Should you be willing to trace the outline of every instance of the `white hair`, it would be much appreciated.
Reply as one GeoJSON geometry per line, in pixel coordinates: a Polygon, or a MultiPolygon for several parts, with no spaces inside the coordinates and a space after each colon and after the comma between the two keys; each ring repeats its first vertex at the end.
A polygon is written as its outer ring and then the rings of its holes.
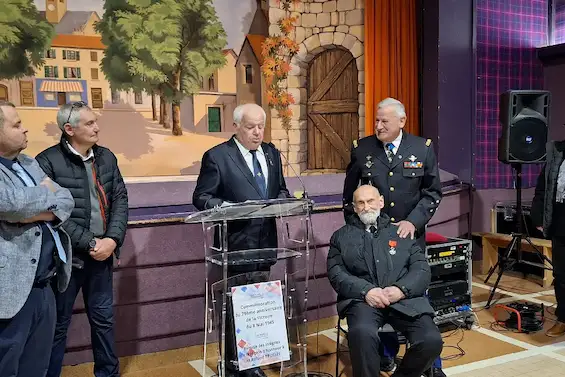
{"type": "Polygon", "coordinates": [[[243,104],[236,107],[233,112],[233,121],[236,125],[240,125],[242,121],[246,111],[247,110],[252,107],[256,107],[260,109],[262,113],[263,117],[263,121],[266,122],[266,113],[264,109],[260,106],[256,104],[250,103],[246,104],[243,104]]]}
{"type": "Polygon", "coordinates": [[[61,106],[58,112],[56,117],[58,126],[60,130],[64,132],[64,126],[68,123],[74,128],[78,127],[78,123],[80,119],[80,114],[81,110],[85,109],[92,110],[85,104],[77,107],[74,103],[68,103],[61,106]]]}
{"type": "Polygon", "coordinates": [[[398,100],[390,97],[383,100],[377,105],[377,109],[385,108],[390,106],[395,108],[396,113],[399,118],[406,117],[406,113],[404,105],[398,100]]]}
{"type": "Polygon", "coordinates": [[[15,105],[12,103],[4,100],[0,100],[0,128],[2,128],[4,124],[5,120],[5,115],[3,109],[2,111],[2,107],[10,107],[15,108],[15,105]]]}

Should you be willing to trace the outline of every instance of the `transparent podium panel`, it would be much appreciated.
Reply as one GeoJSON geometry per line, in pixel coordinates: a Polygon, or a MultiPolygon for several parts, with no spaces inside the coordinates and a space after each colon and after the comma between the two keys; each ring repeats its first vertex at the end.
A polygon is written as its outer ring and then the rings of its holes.
{"type": "MultiPolygon", "coordinates": [[[[304,290],[296,287],[302,287],[307,274],[305,269],[290,273],[294,263],[285,250],[277,250],[279,255],[286,258],[278,260],[270,270],[254,271],[230,274],[229,278],[224,280],[212,268],[208,281],[214,281],[210,286],[210,298],[207,304],[206,340],[204,347],[206,366],[219,376],[226,376],[222,371],[234,372],[260,368],[267,374],[285,376],[306,371],[306,296],[304,290]]],[[[301,256],[294,254],[297,259],[301,256]]]]}
{"type": "Polygon", "coordinates": [[[311,214],[312,202],[307,199],[277,199],[273,200],[245,202],[211,209],[193,214],[185,219],[185,223],[201,223],[204,236],[204,257],[206,272],[206,303],[205,308],[204,363],[201,373],[206,376],[214,375],[222,377],[235,373],[260,368],[269,376],[307,376],[306,315],[308,286],[309,254],[311,242],[311,214]],[[257,219],[270,219],[271,224],[277,223],[277,237],[267,238],[276,240],[277,247],[250,248],[242,249],[242,244],[261,244],[253,240],[239,239],[234,243],[232,229],[241,229],[241,224],[249,220],[261,222],[257,219]]]}
{"type": "Polygon", "coordinates": [[[231,221],[245,219],[267,218],[295,216],[309,214],[313,204],[312,200],[306,199],[283,198],[283,199],[260,200],[256,201],[248,201],[240,203],[225,203],[221,206],[189,215],[185,220],[186,223],[201,223],[221,221],[231,221]]]}

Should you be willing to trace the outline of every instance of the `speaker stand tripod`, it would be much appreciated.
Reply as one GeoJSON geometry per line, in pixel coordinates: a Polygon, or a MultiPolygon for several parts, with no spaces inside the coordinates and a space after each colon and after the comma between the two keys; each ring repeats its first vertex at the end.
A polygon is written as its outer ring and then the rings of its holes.
{"type": "Polygon", "coordinates": [[[484,282],[486,285],[498,267],[498,276],[491,290],[487,303],[485,307],[490,308],[493,297],[503,274],[516,264],[523,264],[545,269],[550,269],[543,263],[538,263],[522,260],[522,240],[526,240],[541,260],[547,262],[552,265],[551,260],[537,249],[537,248],[531,241],[529,237],[523,234],[523,214],[521,198],[522,180],[522,164],[516,163],[511,166],[516,172],[516,202],[517,232],[512,234],[512,239],[503,254],[500,253],[496,264],[490,268],[489,272],[484,282]],[[510,258],[513,251],[516,251],[517,259],[510,258]]]}

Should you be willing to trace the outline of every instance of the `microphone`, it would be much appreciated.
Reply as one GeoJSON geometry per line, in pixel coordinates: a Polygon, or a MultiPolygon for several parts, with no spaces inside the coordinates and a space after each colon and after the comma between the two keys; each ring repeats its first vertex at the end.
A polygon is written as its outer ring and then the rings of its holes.
{"type": "MultiPolygon", "coordinates": [[[[302,198],[305,199],[309,199],[305,185],[299,174],[298,174],[281,151],[279,149],[279,153],[283,158],[288,166],[298,179],[303,189],[303,193],[302,198]]],[[[268,145],[277,150],[278,150],[272,142],[269,142],[268,145]]]]}

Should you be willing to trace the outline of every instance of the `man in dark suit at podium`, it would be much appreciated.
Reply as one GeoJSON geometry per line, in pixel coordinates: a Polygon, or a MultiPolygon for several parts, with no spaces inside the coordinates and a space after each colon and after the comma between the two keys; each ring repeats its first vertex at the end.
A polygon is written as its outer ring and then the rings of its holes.
{"type": "MultiPolygon", "coordinates": [[[[280,154],[273,144],[263,142],[266,114],[262,108],[255,104],[245,104],[237,107],[233,114],[235,134],[231,139],[205,152],[202,159],[200,172],[193,195],[193,204],[199,211],[249,200],[263,200],[290,197],[284,178],[280,154]]],[[[275,248],[278,244],[276,222],[275,218],[232,221],[228,223],[228,251],[275,248]]],[[[269,268],[276,262],[276,249],[269,252],[261,252],[266,262],[250,264],[240,263],[236,266],[228,266],[229,276],[240,275],[239,279],[230,281],[230,285],[242,285],[268,279],[269,268]]],[[[259,367],[239,373],[230,361],[236,361],[235,343],[231,302],[229,302],[226,323],[226,372],[228,376],[265,376],[259,367]]],[[[218,242],[218,232],[216,232],[216,242],[218,242]]]]}
{"type": "MultiPolygon", "coordinates": [[[[219,206],[251,200],[260,200],[290,197],[284,178],[280,154],[273,144],[263,142],[266,117],[265,111],[259,106],[255,104],[245,104],[237,107],[234,111],[233,115],[236,132],[231,139],[205,152],[202,159],[200,172],[193,195],[193,204],[199,210],[204,210],[219,206]]],[[[272,247],[277,247],[277,237],[275,219],[255,219],[248,221],[239,221],[228,227],[228,243],[230,251],[272,247]]]]}

